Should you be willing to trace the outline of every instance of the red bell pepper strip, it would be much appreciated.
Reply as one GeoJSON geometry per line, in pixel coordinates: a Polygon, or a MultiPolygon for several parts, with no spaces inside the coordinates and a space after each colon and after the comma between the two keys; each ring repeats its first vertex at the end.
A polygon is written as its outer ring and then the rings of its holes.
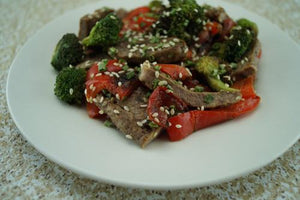
{"type": "Polygon", "coordinates": [[[183,111],[187,109],[187,105],[182,100],[177,97],[172,94],[174,93],[167,93],[167,88],[165,87],[160,86],[155,89],[150,96],[148,102],[147,113],[149,117],[150,120],[162,127],[163,127],[167,128],[168,126],[167,119],[168,121],[168,114],[164,111],[159,108],[161,107],[166,107],[175,106],[176,110],[179,111],[183,111]]]}
{"type": "Polygon", "coordinates": [[[125,31],[130,30],[138,31],[139,32],[143,32],[153,24],[156,20],[154,17],[151,17],[146,14],[151,13],[151,11],[149,7],[145,6],[144,7],[140,7],[133,10],[128,13],[126,17],[122,20],[123,22],[123,26],[121,32],[121,37],[123,35],[125,31]]]}
{"type": "Polygon", "coordinates": [[[206,25],[206,27],[210,33],[210,34],[212,37],[216,35],[221,32],[221,26],[218,22],[212,21],[214,22],[208,22],[206,25]]]}
{"type": "Polygon", "coordinates": [[[245,79],[243,79],[239,81],[234,83],[232,87],[236,89],[239,89],[241,93],[243,98],[254,97],[256,97],[256,93],[253,84],[254,86],[254,76],[250,76],[245,79]]]}
{"type": "Polygon", "coordinates": [[[161,67],[160,70],[160,71],[165,73],[171,76],[173,79],[178,80],[185,80],[187,78],[192,77],[192,75],[188,70],[188,69],[182,66],[173,64],[159,64],[157,65],[161,67]]]}
{"type": "MultiPolygon", "coordinates": [[[[114,59],[112,60],[108,60],[108,61],[106,65],[107,71],[112,72],[117,72],[121,71],[123,66],[124,66],[124,64],[119,62],[118,60],[114,59]]],[[[87,72],[86,80],[90,80],[93,79],[94,75],[95,77],[98,72],[99,74],[98,63],[98,62],[95,62],[87,72]]]]}
{"type": "Polygon", "coordinates": [[[240,88],[244,99],[237,103],[226,107],[213,110],[202,111],[200,110],[195,110],[180,114],[176,116],[172,117],[167,120],[172,124],[167,129],[168,134],[171,141],[176,141],[180,140],[193,133],[194,131],[202,129],[209,126],[223,122],[228,120],[233,119],[250,112],[254,110],[258,105],[260,101],[260,97],[255,94],[253,86],[253,82],[254,78],[250,77],[235,84],[235,88],[240,88]]]}
{"type": "Polygon", "coordinates": [[[89,117],[91,118],[95,118],[101,115],[99,113],[99,108],[93,103],[91,103],[87,102],[86,106],[88,114],[89,117]]]}

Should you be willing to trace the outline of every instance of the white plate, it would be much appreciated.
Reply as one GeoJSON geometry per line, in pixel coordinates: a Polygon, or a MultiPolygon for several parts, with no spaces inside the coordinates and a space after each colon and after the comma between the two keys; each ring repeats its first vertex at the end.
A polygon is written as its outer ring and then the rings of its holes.
{"type": "Polygon", "coordinates": [[[282,31],[265,19],[236,6],[221,1],[209,1],[209,4],[223,6],[234,19],[245,17],[257,22],[260,30],[259,37],[262,43],[263,54],[259,69],[257,80],[257,92],[262,97],[262,102],[256,111],[245,117],[202,130],[179,142],[168,142],[166,138],[159,139],[150,144],[146,149],[142,149],[117,131],[106,127],[100,121],[88,119],[85,109],[69,106],[61,102],[54,96],[53,91],[56,73],[49,64],[54,47],[63,34],[70,32],[77,33],[79,18],[83,15],[103,6],[131,8],[148,4],[146,0],[134,2],[127,0],[112,0],[86,6],[70,12],[49,23],[30,39],[16,57],[10,69],[7,86],[7,95],[8,105],[13,119],[24,136],[33,146],[50,159],[62,166],[90,178],[119,185],[148,188],[167,189],[184,188],[211,184],[229,180],[251,172],[269,163],[279,156],[298,140],[300,131],[299,120],[300,107],[299,102],[300,48],[282,31]]]}

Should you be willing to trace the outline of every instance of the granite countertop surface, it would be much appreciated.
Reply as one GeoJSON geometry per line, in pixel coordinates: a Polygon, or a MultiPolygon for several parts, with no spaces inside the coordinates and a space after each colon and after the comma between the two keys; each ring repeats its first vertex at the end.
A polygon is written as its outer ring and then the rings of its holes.
{"type": "MultiPolygon", "coordinates": [[[[0,23],[1,27],[0,34],[0,199],[127,199],[300,199],[300,140],[285,153],[270,164],[250,174],[231,181],[216,185],[198,188],[170,191],[162,191],[127,188],[99,182],[87,179],[65,169],[50,161],[35,149],[24,139],[11,118],[7,106],[5,90],[8,71],[15,56],[30,36],[36,33],[43,25],[69,10],[91,3],[97,2],[97,0],[47,0],[0,0],[0,23]]],[[[271,0],[267,1],[253,0],[227,0],[227,1],[241,6],[268,19],[286,32],[296,42],[300,45],[300,0],[271,0]]]]}

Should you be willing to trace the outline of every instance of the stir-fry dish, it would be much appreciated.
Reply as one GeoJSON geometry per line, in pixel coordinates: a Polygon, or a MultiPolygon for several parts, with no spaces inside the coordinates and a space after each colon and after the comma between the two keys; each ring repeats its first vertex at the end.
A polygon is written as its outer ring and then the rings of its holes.
{"type": "Polygon", "coordinates": [[[261,47],[258,37],[258,29],[255,23],[245,18],[234,20],[227,14],[223,8],[206,5],[200,5],[194,0],[169,0],[169,4],[165,5],[160,0],[153,0],[147,6],[139,7],[129,11],[122,9],[115,10],[105,7],[81,17],[79,34],[67,33],[58,41],[52,57],[51,64],[58,73],[55,84],[54,93],[60,100],[73,105],[86,105],[88,117],[100,119],[106,126],[115,127],[128,138],[144,147],[161,134],[168,134],[170,141],[178,141],[198,130],[229,120],[236,118],[252,111],[258,106],[260,99],[256,94],[253,86],[259,60],[261,56],[261,47]]]}

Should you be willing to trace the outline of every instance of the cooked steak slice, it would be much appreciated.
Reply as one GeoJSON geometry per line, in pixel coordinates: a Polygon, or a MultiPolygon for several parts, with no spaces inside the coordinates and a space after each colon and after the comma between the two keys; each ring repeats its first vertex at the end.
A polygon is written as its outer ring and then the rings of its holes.
{"type": "Polygon", "coordinates": [[[116,46],[117,52],[116,57],[120,59],[124,59],[128,62],[137,64],[141,63],[146,60],[156,61],[159,63],[174,63],[182,61],[186,56],[188,48],[186,44],[183,40],[177,38],[171,37],[169,38],[158,38],[158,41],[154,41],[148,38],[143,38],[137,39],[136,45],[131,45],[130,42],[123,42],[116,46]]]}
{"type": "Polygon", "coordinates": [[[237,81],[245,78],[252,75],[255,75],[258,65],[260,59],[261,49],[261,42],[260,44],[259,40],[256,40],[252,48],[245,56],[243,60],[238,63],[237,69],[233,71],[231,75],[231,79],[234,81],[237,81]]]}
{"type": "Polygon", "coordinates": [[[119,101],[115,102],[111,99],[104,99],[101,104],[100,101],[101,95],[96,96],[98,100],[96,103],[100,110],[104,111],[108,116],[114,124],[126,137],[126,138],[134,140],[136,142],[143,148],[158,136],[161,132],[163,128],[159,128],[151,129],[147,124],[147,111],[146,113],[147,101],[146,95],[147,93],[147,89],[140,87],[133,92],[131,96],[127,99],[123,101],[119,101]]]}
{"type": "Polygon", "coordinates": [[[226,19],[229,18],[229,17],[225,11],[224,8],[220,7],[213,7],[209,9],[208,9],[205,14],[207,18],[208,17],[211,21],[217,21],[221,23],[226,19]]]}
{"type": "Polygon", "coordinates": [[[81,17],[80,22],[79,34],[78,35],[79,40],[81,40],[88,36],[92,28],[96,23],[98,21],[103,18],[108,14],[114,11],[114,10],[107,8],[101,8],[103,9],[98,9],[93,12],[95,13],[84,15],[85,16],[81,17]]]}
{"type": "Polygon", "coordinates": [[[117,17],[121,19],[123,19],[128,13],[126,10],[121,8],[121,9],[116,10],[116,12],[115,12],[117,17]]]}
{"type": "Polygon", "coordinates": [[[109,59],[110,57],[108,55],[104,54],[97,54],[97,55],[90,57],[85,58],[84,61],[83,61],[75,66],[75,68],[79,68],[88,69],[96,62],[100,62],[103,59],[109,59]]]}
{"type": "Polygon", "coordinates": [[[213,108],[225,106],[238,102],[241,98],[241,94],[239,91],[235,92],[222,91],[218,92],[194,92],[189,90],[181,85],[176,81],[172,79],[167,77],[166,74],[160,73],[159,72],[159,76],[155,76],[155,70],[148,61],[143,63],[139,77],[139,80],[143,82],[147,87],[153,89],[153,82],[156,78],[160,81],[164,81],[173,89],[173,94],[181,99],[189,105],[194,107],[209,108],[213,108]]]}

